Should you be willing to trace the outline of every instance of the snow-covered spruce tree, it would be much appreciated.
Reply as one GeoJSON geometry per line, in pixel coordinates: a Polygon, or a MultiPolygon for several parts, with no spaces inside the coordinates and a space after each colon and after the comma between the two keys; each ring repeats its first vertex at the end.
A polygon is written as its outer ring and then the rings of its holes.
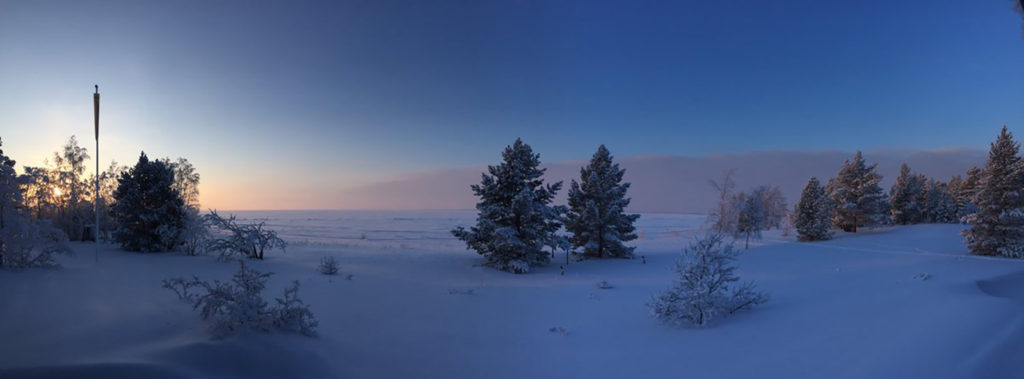
{"type": "Polygon", "coordinates": [[[963,232],[968,248],[972,254],[989,256],[998,255],[1009,257],[1021,257],[1024,253],[1024,195],[1020,192],[1024,185],[1024,174],[1021,160],[1018,154],[1020,144],[1013,140],[1012,134],[1004,126],[996,141],[991,144],[989,156],[981,176],[981,181],[974,197],[974,202],[980,210],[966,218],[972,226],[963,232]]]}
{"type": "Polygon", "coordinates": [[[890,191],[890,215],[892,224],[899,224],[903,225],[914,224],[921,222],[924,216],[924,205],[925,189],[923,177],[912,173],[908,165],[904,163],[901,167],[900,173],[890,191]]]}
{"type": "Polygon", "coordinates": [[[829,200],[826,196],[824,187],[820,183],[817,178],[811,177],[802,192],[801,197],[794,211],[794,223],[800,241],[814,241],[831,239],[831,221],[830,216],[832,211],[829,200]]]}
{"type": "Polygon", "coordinates": [[[694,241],[676,264],[675,269],[679,277],[670,289],[654,297],[648,304],[654,316],[661,320],[676,326],[686,325],[703,326],[715,320],[766,302],[769,296],[757,290],[752,282],[735,285],[740,279],[735,273],[735,262],[739,253],[731,244],[723,245],[722,235],[711,233],[694,241]]]}
{"type": "Polygon", "coordinates": [[[582,248],[582,256],[601,258],[609,257],[620,258],[631,258],[634,247],[627,247],[623,243],[636,239],[634,223],[641,215],[635,214],[626,214],[625,209],[631,200],[625,196],[631,183],[622,183],[624,169],[620,169],[618,163],[613,163],[611,154],[602,144],[593,156],[588,166],[582,168],[580,172],[580,183],[572,179],[568,195],[569,209],[564,226],[573,235],[569,238],[573,248],[582,248]]]}
{"type": "Polygon", "coordinates": [[[561,182],[545,185],[542,178],[545,169],[540,168],[539,154],[534,154],[530,146],[517,139],[513,145],[506,147],[502,154],[503,163],[488,167],[488,173],[483,173],[481,184],[471,186],[475,195],[480,198],[476,206],[478,213],[476,225],[468,229],[461,227],[452,230],[452,234],[485,258],[488,264],[502,270],[518,273],[527,273],[531,266],[542,265],[550,261],[551,254],[544,251],[544,247],[556,248],[565,245],[565,238],[556,234],[566,211],[565,206],[550,206],[556,193],[561,187],[561,182]]]}
{"type": "Polygon", "coordinates": [[[867,166],[859,150],[852,160],[845,161],[836,178],[830,179],[826,189],[834,206],[832,218],[833,224],[848,232],[856,233],[859,227],[882,223],[886,220],[885,212],[888,208],[884,194],[878,184],[882,177],[875,171],[877,164],[867,166]]]}
{"type": "Polygon", "coordinates": [[[114,194],[115,203],[112,209],[117,227],[114,238],[125,249],[131,251],[156,252],[172,250],[179,245],[186,214],[183,200],[172,186],[174,182],[174,170],[165,163],[159,160],[150,161],[143,151],[135,166],[122,174],[118,181],[118,186],[114,194]]]}
{"type": "Polygon", "coordinates": [[[957,205],[949,191],[947,184],[936,180],[929,180],[927,184],[927,189],[925,193],[925,221],[931,223],[954,223],[958,222],[957,213],[957,205]]]}

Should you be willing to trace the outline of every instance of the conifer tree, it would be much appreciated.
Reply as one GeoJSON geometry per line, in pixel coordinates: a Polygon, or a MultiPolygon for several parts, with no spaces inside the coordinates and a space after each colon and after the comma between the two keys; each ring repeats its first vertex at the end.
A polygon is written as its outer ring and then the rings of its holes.
{"type": "Polygon", "coordinates": [[[124,249],[132,251],[155,252],[168,251],[174,248],[179,242],[185,219],[185,206],[180,194],[172,187],[174,182],[174,170],[167,163],[161,160],[150,161],[143,151],[136,166],[121,174],[118,180],[118,186],[114,194],[115,203],[112,209],[117,227],[115,238],[124,249]]]}
{"type": "Polygon", "coordinates": [[[981,169],[977,167],[973,167],[968,170],[964,179],[961,179],[959,175],[955,176],[949,183],[949,190],[955,201],[957,206],[957,219],[962,222],[966,222],[965,218],[973,213],[977,212],[978,208],[973,199],[981,180],[981,169]]]}
{"type": "Polygon", "coordinates": [[[831,213],[830,203],[825,193],[825,189],[821,185],[817,178],[811,177],[802,192],[801,197],[796,207],[794,215],[794,226],[797,231],[799,241],[811,241],[826,240],[831,238],[831,221],[830,217],[831,213]]]}
{"type": "Polygon", "coordinates": [[[915,224],[921,222],[924,215],[925,182],[923,177],[912,173],[908,165],[904,163],[901,167],[900,173],[890,191],[890,215],[892,223],[905,225],[910,224],[915,224]]]}
{"type": "Polygon", "coordinates": [[[958,219],[957,216],[957,206],[955,201],[949,191],[947,184],[936,180],[929,180],[927,184],[927,188],[925,192],[925,208],[924,221],[931,223],[956,223],[958,219]]]}
{"type": "Polygon", "coordinates": [[[472,249],[484,257],[490,265],[503,270],[518,273],[527,273],[531,267],[548,263],[551,255],[543,250],[544,247],[559,248],[567,247],[565,239],[556,234],[566,210],[564,206],[550,206],[554,196],[561,187],[561,182],[544,185],[542,177],[546,169],[540,168],[539,154],[535,154],[528,145],[517,139],[513,145],[507,146],[502,154],[503,163],[488,167],[488,173],[483,173],[481,183],[470,187],[480,199],[476,206],[478,213],[476,225],[468,229],[461,226],[451,231],[453,235],[467,244],[467,249],[472,249]]]}
{"type": "Polygon", "coordinates": [[[572,179],[568,196],[569,211],[566,220],[566,229],[572,234],[569,239],[573,248],[582,248],[582,254],[587,257],[603,258],[607,257],[624,258],[632,258],[634,247],[627,247],[623,243],[636,239],[634,223],[641,215],[624,213],[630,201],[625,195],[631,183],[622,183],[625,170],[620,168],[604,145],[600,145],[587,166],[580,169],[580,183],[572,179]]]}
{"type": "Polygon", "coordinates": [[[878,184],[882,177],[875,171],[877,164],[867,166],[859,150],[851,161],[847,160],[838,173],[836,178],[830,179],[827,189],[830,199],[834,205],[832,218],[833,224],[841,228],[845,231],[856,233],[859,227],[885,222],[886,218],[884,212],[887,208],[886,199],[878,184]]]}
{"type": "Polygon", "coordinates": [[[971,227],[963,232],[966,242],[971,253],[979,255],[1000,255],[1010,257],[1020,257],[1024,251],[1022,244],[1024,240],[1024,197],[1021,193],[1024,181],[1019,153],[1019,143],[1013,140],[1012,134],[1004,126],[996,141],[991,144],[989,156],[981,175],[980,182],[973,199],[978,208],[977,212],[967,217],[971,227]]]}
{"type": "MultiPolygon", "coordinates": [[[[17,213],[18,209],[22,204],[22,195],[19,187],[20,183],[20,179],[15,170],[15,161],[4,155],[2,148],[2,139],[0,139],[0,229],[4,229],[11,218],[17,213]]],[[[0,254],[2,254],[3,248],[3,241],[0,241],[0,254]]]]}

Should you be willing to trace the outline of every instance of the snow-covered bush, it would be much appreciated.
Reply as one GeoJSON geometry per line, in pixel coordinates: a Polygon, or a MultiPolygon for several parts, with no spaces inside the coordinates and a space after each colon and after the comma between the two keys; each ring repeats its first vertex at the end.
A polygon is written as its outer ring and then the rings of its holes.
{"type": "Polygon", "coordinates": [[[545,185],[542,178],[545,171],[540,165],[539,155],[534,153],[530,146],[517,139],[513,145],[506,147],[502,155],[503,161],[500,165],[488,167],[489,175],[484,173],[480,184],[471,186],[473,191],[480,199],[476,206],[478,213],[476,225],[468,229],[461,226],[451,231],[453,235],[466,243],[467,247],[484,256],[490,266],[516,273],[527,273],[532,266],[547,264],[553,255],[543,249],[550,246],[553,250],[566,245],[565,238],[555,233],[561,228],[561,220],[566,210],[564,206],[550,206],[555,194],[561,187],[561,182],[545,185]]]}
{"type": "Polygon", "coordinates": [[[63,231],[52,226],[45,220],[32,222],[26,217],[12,218],[8,217],[0,231],[0,268],[14,269],[33,268],[51,268],[60,267],[55,256],[59,254],[71,254],[72,252],[68,244],[68,238],[63,231]]]}
{"type": "Polygon", "coordinates": [[[206,252],[211,236],[209,223],[207,219],[199,214],[198,208],[186,207],[184,227],[181,233],[182,250],[185,254],[193,256],[202,254],[206,252]]]}
{"type": "Polygon", "coordinates": [[[688,324],[696,326],[703,326],[715,320],[745,309],[751,308],[767,301],[768,297],[765,293],[757,291],[754,283],[748,282],[735,286],[739,279],[734,272],[736,267],[734,262],[739,254],[731,244],[723,245],[721,234],[710,233],[693,242],[676,264],[676,272],[680,275],[670,289],[654,297],[648,304],[654,316],[663,321],[678,326],[688,324]]]}
{"type": "Polygon", "coordinates": [[[124,249],[132,251],[155,252],[172,250],[180,244],[181,233],[184,227],[186,208],[182,199],[176,190],[172,187],[174,183],[174,170],[166,162],[159,160],[150,160],[143,152],[135,166],[122,174],[118,180],[118,186],[113,195],[115,202],[112,209],[117,227],[114,238],[124,249]]]}
{"type": "Polygon", "coordinates": [[[298,291],[301,284],[297,281],[293,281],[291,286],[287,287],[284,292],[284,298],[275,298],[276,306],[271,308],[273,324],[277,329],[296,332],[308,336],[316,336],[315,330],[318,325],[318,322],[307,304],[298,298],[298,291]]]}
{"type": "Polygon", "coordinates": [[[238,223],[235,216],[231,215],[227,218],[223,218],[216,211],[212,211],[204,217],[209,224],[220,232],[209,240],[207,244],[207,250],[220,252],[222,258],[227,258],[234,254],[238,254],[253,259],[264,259],[264,251],[278,248],[284,250],[286,246],[286,242],[277,236],[276,232],[265,228],[266,223],[262,221],[257,223],[247,224],[238,223]]]}
{"type": "Polygon", "coordinates": [[[569,211],[566,218],[565,227],[573,235],[569,238],[573,248],[582,248],[582,255],[588,257],[603,258],[607,257],[624,258],[632,258],[634,248],[623,244],[637,238],[634,224],[641,215],[624,213],[631,200],[625,196],[630,184],[621,182],[625,171],[619,167],[603,144],[593,156],[588,166],[582,168],[580,172],[580,182],[571,181],[568,197],[569,211]]]}
{"type": "Polygon", "coordinates": [[[322,274],[327,275],[336,275],[339,271],[339,265],[336,259],[332,256],[326,256],[322,258],[318,267],[318,271],[322,274]]]}
{"type": "Polygon", "coordinates": [[[216,280],[212,283],[201,280],[194,276],[189,280],[182,278],[171,278],[163,281],[163,287],[174,291],[180,298],[193,304],[193,308],[198,309],[203,319],[211,321],[211,329],[215,334],[223,336],[241,330],[251,330],[266,331],[273,329],[295,332],[310,336],[314,335],[318,323],[308,306],[298,298],[299,283],[295,281],[285,290],[283,298],[277,298],[274,306],[269,305],[262,296],[267,280],[274,273],[264,273],[246,267],[244,261],[240,261],[240,266],[230,282],[223,282],[216,280]]]}

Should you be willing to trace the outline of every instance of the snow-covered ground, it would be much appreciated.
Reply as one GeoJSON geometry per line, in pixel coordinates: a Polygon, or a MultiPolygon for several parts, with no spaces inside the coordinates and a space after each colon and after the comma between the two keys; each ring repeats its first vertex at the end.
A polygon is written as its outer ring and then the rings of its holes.
{"type": "Polygon", "coordinates": [[[557,263],[525,275],[514,275],[477,265],[483,260],[447,234],[452,227],[473,222],[473,212],[316,212],[240,212],[243,218],[265,218],[291,244],[286,253],[272,252],[266,261],[251,262],[256,269],[274,272],[266,296],[277,296],[290,280],[301,281],[300,295],[320,319],[319,337],[254,333],[214,340],[195,311],[160,284],[163,278],[194,275],[207,279],[228,279],[238,266],[208,257],[129,253],[104,245],[95,264],[92,244],[75,244],[76,256],[62,258],[63,270],[0,271],[0,377],[408,377],[425,378],[478,377],[668,377],[1020,377],[1024,365],[1024,261],[969,256],[958,234],[961,225],[925,225],[879,229],[818,243],[798,243],[773,231],[741,257],[739,274],[772,295],[767,304],[703,329],[676,329],[651,318],[644,302],[673,281],[672,263],[703,223],[702,215],[645,214],[639,221],[638,253],[647,259],[574,262],[563,277],[557,263]],[[340,260],[342,275],[329,277],[315,271],[320,258],[329,254],[340,260]],[[600,280],[606,280],[615,288],[597,289],[600,280]]]}

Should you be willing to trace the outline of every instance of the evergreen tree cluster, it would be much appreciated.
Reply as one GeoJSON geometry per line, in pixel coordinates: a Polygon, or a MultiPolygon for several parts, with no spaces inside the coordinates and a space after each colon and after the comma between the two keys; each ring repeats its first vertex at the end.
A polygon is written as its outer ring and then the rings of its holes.
{"type": "Polygon", "coordinates": [[[921,223],[954,223],[959,220],[958,209],[959,207],[947,183],[928,178],[921,174],[913,174],[908,165],[903,164],[899,176],[890,191],[890,221],[894,224],[907,225],[921,223]]]}
{"type": "Polygon", "coordinates": [[[979,179],[978,169],[969,170],[967,181],[955,175],[948,183],[928,178],[922,174],[914,173],[907,164],[901,165],[900,173],[886,197],[878,183],[883,179],[876,171],[876,165],[868,165],[859,151],[851,160],[846,160],[835,178],[830,179],[822,189],[816,177],[809,180],[794,211],[793,220],[800,241],[817,241],[831,238],[830,228],[835,227],[848,232],[857,232],[859,227],[886,224],[908,225],[920,223],[955,223],[975,211],[973,196],[979,179]]]}
{"type": "Polygon", "coordinates": [[[545,184],[539,157],[530,146],[518,139],[504,149],[501,164],[488,167],[488,172],[482,174],[481,183],[470,187],[479,200],[476,206],[478,213],[476,224],[469,228],[461,227],[452,230],[452,234],[485,258],[489,265],[513,273],[527,273],[533,267],[548,263],[556,250],[578,250],[583,256],[598,258],[632,258],[633,248],[624,244],[637,238],[633,224],[639,216],[624,212],[630,201],[625,196],[630,184],[622,182],[624,170],[614,163],[611,154],[604,146],[600,146],[588,165],[582,168],[580,182],[572,180],[569,196],[569,207],[551,204],[562,183],[545,184]],[[571,234],[568,238],[557,233],[564,225],[571,234]]]}

